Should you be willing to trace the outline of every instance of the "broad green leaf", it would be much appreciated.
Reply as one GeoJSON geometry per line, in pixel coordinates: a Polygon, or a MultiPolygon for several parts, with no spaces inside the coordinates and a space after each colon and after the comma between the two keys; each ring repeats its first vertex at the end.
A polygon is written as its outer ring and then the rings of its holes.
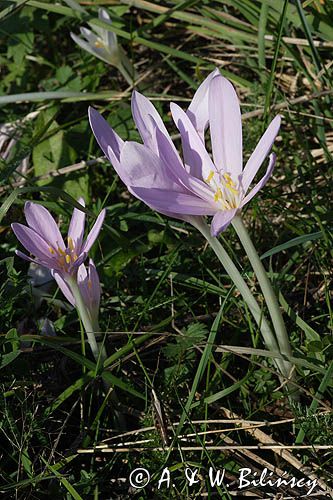
{"type": "MultiPolygon", "coordinates": [[[[59,126],[53,118],[57,110],[53,107],[42,111],[37,118],[35,126],[38,134],[44,130],[46,138],[39,143],[33,150],[32,159],[33,157],[34,172],[36,176],[41,176],[47,174],[52,171],[71,164],[75,162],[76,158],[76,152],[66,143],[63,130],[59,130],[59,126]]],[[[40,187],[51,183],[53,179],[38,180],[37,183],[40,187]]]]}
{"type": "Polygon", "coordinates": [[[6,354],[0,354],[0,369],[4,368],[5,367],[15,360],[21,353],[20,349],[6,354]]]}
{"type": "MultiPolygon", "coordinates": [[[[36,176],[43,176],[58,169],[75,163],[77,156],[75,150],[70,146],[66,140],[65,133],[63,130],[59,130],[59,126],[53,118],[56,112],[56,108],[52,107],[42,111],[37,118],[35,126],[37,135],[43,132],[47,137],[34,147],[32,157],[33,158],[34,172],[36,176]]],[[[89,189],[88,174],[84,172],[70,174],[69,180],[67,176],[60,176],[54,180],[51,176],[49,179],[43,179],[36,181],[37,185],[42,186],[55,184],[61,187],[76,200],[81,196],[88,202],[89,189]]]]}

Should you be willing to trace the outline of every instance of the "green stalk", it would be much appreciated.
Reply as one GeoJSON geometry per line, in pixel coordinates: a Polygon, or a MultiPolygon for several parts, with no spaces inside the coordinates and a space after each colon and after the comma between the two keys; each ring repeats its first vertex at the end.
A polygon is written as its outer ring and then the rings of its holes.
{"type": "Polygon", "coordinates": [[[98,325],[96,325],[96,322],[93,322],[85,304],[75,278],[71,277],[67,281],[71,291],[75,300],[76,308],[85,330],[87,335],[88,342],[90,346],[92,352],[97,363],[102,363],[106,360],[107,356],[104,346],[101,349],[96,340],[95,334],[96,328],[99,330],[98,325]]]}
{"type": "MultiPolygon", "coordinates": [[[[268,349],[272,352],[279,353],[279,348],[274,335],[267,320],[263,314],[261,309],[244,280],[239,271],[217,238],[211,236],[210,228],[205,220],[199,217],[191,217],[190,222],[200,231],[212,248],[220,261],[222,265],[241,294],[253,316],[262,334],[265,343],[268,349]]],[[[281,359],[276,359],[275,361],[279,371],[283,376],[288,377],[289,373],[289,369],[281,359]]]]}
{"type": "MultiPolygon", "coordinates": [[[[107,354],[104,345],[99,343],[96,341],[95,332],[100,331],[100,330],[97,318],[92,318],[85,304],[75,277],[69,277],[67,281],[75,301],[75,305],[76,309],[84,327],[91,350],[98,366],[103,364],[107,358],[107,354]]],[[[113,390],[110,396],[110,400],[114,405],[114,415],[115,423],[120,430],[126,430],[126,423],[122,414],[118,411],[116,407],[119,401],[115,390],[113,390]]],[[[104,386],[107,392],[112,387],[109,382],[104,381],[104,386]]]]}
{"type": "MultiPolygon", "coordinates": [[[[292,352],[288,336],[285,325],[279,305],[271,283],[267,275],[264,267],[261,261],[245,226],[240,216],[235,216],[232,222],[234,228],[244,248],[256,275],[269,311],[275,331],[281,354],[285,355],[289,360],[292,356],[292,352]]],[[[288,362],[287,367],[290,375],[292,367],[292,364],[288,362]]]]}

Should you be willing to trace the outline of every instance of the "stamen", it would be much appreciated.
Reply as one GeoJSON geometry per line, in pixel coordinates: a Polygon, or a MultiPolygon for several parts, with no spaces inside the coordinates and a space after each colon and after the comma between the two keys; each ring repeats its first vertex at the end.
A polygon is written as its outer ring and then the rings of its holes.
{"type": "Polygon", "coordinates": [[[68,237],[68,245],[71,251],[74,251],[75,247],[74,243],[71,237],[68,237]]]}
{"type": "Polygon", "coordinates": [[[71,262],[71,258],[70,255],[67,254],[65,258],[67,264],[69,264],[71,262]]]}
{"type": "Polygon", "coordinates": [[[235,187],[236,184],[235,183],[232,179],[230,175],[228,173],[224,173],[223,176],[227,183],[227,186],[230,186],[235,187]]]}
{"type": "Polygon", "coordinates": [[[212,179],[214,175],[214,171],[212,170],[211,170],[206,180],[207,184],[208,182],[209,184],[212,179]]]}
{"type": "Polygon", "coordinates": [[[73,261],[75,262],[76,261],[78,257],[76,253],[73,255],[73,261]]]}
{"type": "Polygon", "coordinates": [[[214,201],[216,202],[220,199],[222,199],[222,193],[220,188],[218,188],[215,193],[214,197],[214,201]]]}
{"type": "Polygon", "coordinates": [[[64,251],[58,246],[58,253],[63,256],[65,256],[66,255],[64,251]]]}
{"type": "Polygon", "coordinates": [[[94,44],[96,48],[101,48],[105,47],[104,43],[100,40],[96,40],[94,44]]]}
{"type": "Polygon", "coordinates": [[[49,252],[53,255],[55,253],[54,249],[50,246],[49,248],[49,252]]]}
{"type": "MultiPolygon", "coordinates": [[[[226,188],[230,190],[232,193],[237,194],[239,193],[239,191],[233,187],[231,183],[227,183],[226,186],[226,188]]],[[[233,184],[234,186],[234,183],[233,184]]]]}

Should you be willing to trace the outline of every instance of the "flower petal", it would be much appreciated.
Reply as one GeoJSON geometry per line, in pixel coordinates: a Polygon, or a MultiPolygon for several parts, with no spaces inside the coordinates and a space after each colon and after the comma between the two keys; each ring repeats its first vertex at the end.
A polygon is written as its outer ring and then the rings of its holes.
{"type": "Polygon", "coordinates": [[[89,291],[88,284],[88,275],[86,267],[84,264],[81,264],[78,269],[77,276],[77,283],[81,293],[84,302],[88,310],[90,311],[90,308],[91,304],[89,291]]]}
{"type": "Polygon", "coordinates": [[[104,153],[118,173],[121,176],[119,172],[119,165],[120,153],[123,146],[124,142],[116,133],[110,126],[97,110],[89,106],[88,113],[90,125],[97,141],[104,153]]]}
{"type": "Polygon", "coordinates": [[[244,194],[246,193],[250,185],[254,178],[262,163],[269,153],[272,147],[274,141],[278,133],[280,126],[281,122],[281,118],[278,114],[271,122],[267,129],[259,141],[255,149],[247,162],[243,172],[242,179],[242,186],[244,194]]]}
{"type": "Polygon", "coordinates": [[[90,30],[84,27],[80,27],[80,31],[82,36],[86,38],[86,39],[93,48],[95,44],[98,40],[98,36],[90,30]]]}
{"type": "Polygon", "coordinates": [[[216,237],[223,231],[227,228],[233,218],[237,213],[238,209],[236,209],[238,208],[230,210],[218,211],[214,216],[211,223],[211,235],[215,237],[216,237]]]}
{"type": "Polygon", "coordinates": [[[154,131],[155,127],[158,127],[160,131],[166,138],[170,144],[171,148],[175,148],[167,130],[159,114],[151,102],[144,96],[135,90],[132,95],[131,105],[133,118],[143,141],[145,145],[157,154],[158,154],[158,145],[157,145],[154,131]]]}
{"type": "MultiPolygon", "coordinates": [[[[111,31],[107,30],[103,28],[100,28],[101,34],[102,37],[105,44],[110,48],[112,47],[114,50],[117,46],[117,37],[115,33],[111,31]]],[[[103,21],[109,24],[110,25],[112,25],[112,21],[109,14],[107,10],[103,8],[99,8],[98,13],[98,17],[103,21]]],[[[96,32],[98,27],[96,26],[95,25],[96,32]]]]}
{"type": "MultiPolygon", "coordinates": [[[[81,248],[84,234],[85,220],[85,212],[82,211],[76,208],[74,208],[69,228],[68,233],[68,238],[71,238],[74,244],[75,250],[78,255],[81,251],[81,248]]],[[[77,202],[85,208],[85,203],[83,198],[80,198],[77,202]]]]}
{"type": "Polygon", "coordinates": [[[171,112],[175,123],[181,135],[183,156],[185,164],[188,168],[188,172],[192,175],[200,179],[205,179],[210,175],[211,171],[216,171],[215,166],[210,157],[202,141],[187,114],[175,103],[171,103],[170,106],[171,112]]]}
{"type": "Polygon", "coordinates": [[[81,251],[83,253],[88,253],[90,249],[94,243],[100,231],[105,217],[106,211],[107,210],[103,209],[98,216],[91,230],[88,235],[86,240],[83,245],[81,251]]]}
{"type": "Polygon", "coordinates": [[[80,254],[75,262],[71,265],[71,269],[70,270],[71,272],[77,268],[86,260],[87,256],[87,252],[84,252],[80,254]]]}
{"type": "MultiPolygon", "coordinates": [[[[170,172],[168,174],[174,183],[187,187],[188,189],[195,190],[195,187],[189,188],[189,182],[188,175],[183,165],[179,155],[166,129],[160,116],[157,112],[155,108],[148,99],[134,90],[132,98],[132,113],[137,126],[144,143],[149,149],[160,157],[164,163],[164,170],[170,172]]],[[[194,183],[199,190],[201,181],[195,179],[194,183]]],[[[201,186],[201,191],[206,189],[208,186],[201,186]]]]}
{"type": "Polygon", "coordinates": [[[50,272],[54,278],[63,294],[70,304],[75,307],[75,300],[69,287],[67,283],[63,278],[60,273],[54,270],[50,272]]]}
{"type": "Polygon", "coordinates": [[[120,162],[122,170],[126,172],[126,183],[128,186],[165,189],[182,191],[184,189],[174,181],[173,177],[168,170],[164,162],[152,151],[144,145],[130,141],[125,143],[121,153],[120,162]]]}
{"type": "Polygon", "coordinates": [[[209,98],[209,110],[210,130],[214,163],[219,170],[232,174],[235,179],[242,173],[242,129],[240,107],[238,98],[234,88],[228,80],[220,75],[213,77],[210,83],[209,98]]]}
{"type": "Polygon", "coordinates": [[[77,276],[77,281],[78,285],[82,284],[88,276],[87,270],[85,265],[81,264],[78,269],[77,276]]]}
{"type": "Polygon", "coordinates": [[[269,164],[267,170],[265,174],[262,178],[248,194],[243,200],[241,204],[241,208],[242,207],[252,199],[257,193],[266,183],[270,177],[273,171],[275,165],[276,157],[276,156],[273,152],[269,157],[269,164]]]}
{"type": "Polygon", "coordinates": [[[24,209],[26,219],[29,226],[32,229],[42,237],[48,244],[52,246],[56,249],[59,247],[64,251],[65,247],[63,239],[58,227],[54,219],[46,208],[41,205],[34,203],[30,202],[26,202],[24,209]]]}
{"type": "Polygon", "coordinates": [[[48,243],[37,233],[32,229],[28,227],[18,223],[13,223],[11,226],[16,236],[23,246],[32,254],[43,263],[43,265],[49,268],[58,268],[59,266],[56,258],[52,256],[51,252],[50,252],[48,243]]]}
{"type": "Polygon", "coordinates": [[[21,258],[25,260],[36,264],[36,259],[32,258],[24,253],[18,250],[15,250],[15,254],[21,258]]]}
{"type": "Polygon", "coordinates": [[[181,184],[191,192],[197,196],[209,202],[213,199],[213,192],[207,184],[201,180],[189,174],[184,167],[177,152],[172,148],[171,148],[165,136],[161,133],[160,129],[156,127],[155,132],[158,145],[159,155],[163,162],[168,168],[173,179],[177,181],[177,183],[181,184]]]}
{"type": "Polygon", "coordinates": [[[149,206],[155,210],[164,213],[166,212],[184,215],[213,215],[216,211],[216,209],[206,201],[190,194],[188,194],[160,189],[135,187],[131,187],[132,192],[149,206]]]}
{"type": "MultiPolygon", "coordinates": [[[[101,290],[100,282],[98,274],[94,263],[92,259],[90,259],[89,262],[88,272],[89,276],[89,280],[91,285],[90,292],[92,310],[92,314],[98,314],[100,304],[101,290]]],[[[89,282],[88,285],[89,287],[89,282]]]]}
{"type": "Polygon", "coordinates": [[[84,50],[88,52],[94,56],[97,57],[105,62],[109,64],[113,64],[112,63],[110,59],[110,55],[105,48],[99,48],[92,45],[73,33],[71,32],[70,34],[72,39],[84,50]]]}
{"type": "Polygon", "coordinates": [[[208,100],[209,90],[209,86],[211,81],[214,76],[220,75],[220,71],[216,68],[213,72],[211,72],[201,84],[195,93],[191,103],[187,110],[187,114],[193,125],[197,131],[203,142],[204,142],[204,137],[205,131],[207,127],[209,119],[208,100]]]}

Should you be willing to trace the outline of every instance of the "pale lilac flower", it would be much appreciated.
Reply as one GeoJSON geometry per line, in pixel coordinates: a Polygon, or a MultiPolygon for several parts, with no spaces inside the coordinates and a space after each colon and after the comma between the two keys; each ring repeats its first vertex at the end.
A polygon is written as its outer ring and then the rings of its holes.
{"type": "Polygon", "coordinates": [[[100,146],[131,193],[157,211],[171,216],[188,220],[193,216],[212,215],[211,234],[216,236],[227,227],[233,218],[267,182],[273,170],[275,162],[275,154],[269,155],[269,163],[266,173],[247,195],[249,187],[263,162],[269,154],[280,126],[280,116],[276,116],[267,129],[243,169],[242,146],[242,128],[239,101],[232,84],[216,70],[205,79],[195,94],[193,100],[186,113],[175,103],[171,103],[171,113],[182,138],[183,161],[180,157],[166,129],[160,116],[150,101],[138,92],[134,92],[132,98],[132,114],[144,144],[129,141],[125,143],[107,123],[95,109],[89,108],[89,115],[91,127],[100,146]],[[204,133],[209,122],[213,161],[207,151],[204,142],[204,133]]]}
{"type": "MultiPolygon", "coordinates": [[[[98,320],[99,307],[100,303],[101,289],[99,277],[94,263],[92,259],[89,259],[89,264],[87,268],[83,263],[78,267],[77,278],[77,284],[86,307],[93,322],[98,320]]],[[[76,306],[75,299],[69,286],[58,271],[53,270],[52,274],[61,290],[67,299],[74,307],[76,306]]]]}
{"type": "MultiPolygon", "coordinates": [[[[75,276],[78,268],[86,258],[88,252],[97,238],[104,220],[105,214],[105,209],[101,211],[85,241],[84,240],[85,213],[78,209],[74,208],[68,232],[67,245],[65,245],[63,238],[54,219],[46,208],[41,205],[30,202],[26,202],[24,210],[26,219],[28,226],[18,223],[13,223],[11,226],[16,236],[21,243],[35,258],[33,258],[17,250],[16,254],[24,259],[58,272],[64,279],[68,276],[75,276]]],[[[77,202],[84,207],[84,201],[81,197],[77,202]]]]}
{"type": "MultiPolygon", "coordinates": [[[[75,33],[70,33],[72,39],[84,50],[90,53],[96,57],[109,64],[116,67],[131,85],[133,82],[133,76],[135,72],[133,66],[122,47],[118,43],[117,36],[111,29],[107,30],[98,26],[94,25],[92,30],[80,26],[81,37],[74,34],[75,33]]],[[[102,8],[99,8],[98,15],[99,19],[112,26],[112,21],[106,9],[102,8]]]]}

